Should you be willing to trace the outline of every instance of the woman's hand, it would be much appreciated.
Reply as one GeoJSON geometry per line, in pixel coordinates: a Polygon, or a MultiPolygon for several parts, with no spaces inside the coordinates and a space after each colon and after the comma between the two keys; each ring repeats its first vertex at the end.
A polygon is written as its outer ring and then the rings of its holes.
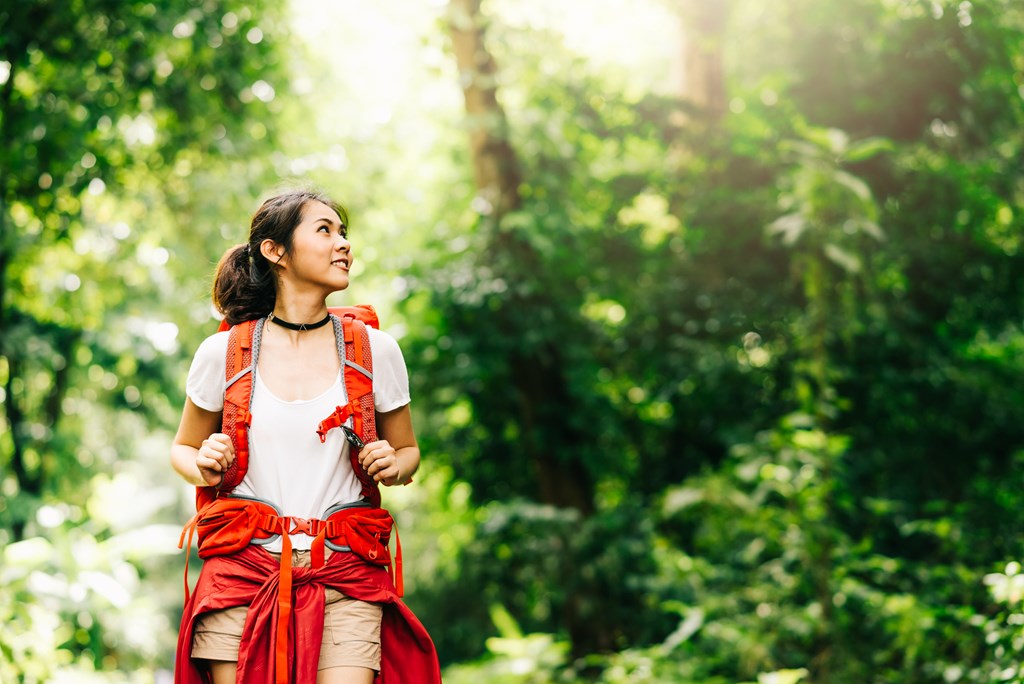
{"type": "Polygon", "coordinates": [[[400,463],[396,451],[386,439],[365,444],[358,456],[360,464],[367,473],[376,481],[387,486],[397,485],[401,477],[400,463]]]}
{"type": "Polygon", "coordinates": [[[204,440],[197,452],[196,459],[196,465],[202,478],[207,486],[216,486],[220,484],[224,473],[235,459],[235,452],[232,440],[226,435],[222,433],[214,433],[204,440]]]}

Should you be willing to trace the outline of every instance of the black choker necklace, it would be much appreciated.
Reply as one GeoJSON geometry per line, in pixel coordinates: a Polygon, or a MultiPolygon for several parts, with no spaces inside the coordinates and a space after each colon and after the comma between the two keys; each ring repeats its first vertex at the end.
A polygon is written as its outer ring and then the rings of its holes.
{"type": "Polygon", "coordinates": [[[298,331],[303,331],[317,329],[327,324],[331,318],[329,313],[321,320],[314,323],[302,324],[297,324],[289,322],[279,318],[274,314],[272,312],[269,316],[270,321],[287,329],[298,331]]]}

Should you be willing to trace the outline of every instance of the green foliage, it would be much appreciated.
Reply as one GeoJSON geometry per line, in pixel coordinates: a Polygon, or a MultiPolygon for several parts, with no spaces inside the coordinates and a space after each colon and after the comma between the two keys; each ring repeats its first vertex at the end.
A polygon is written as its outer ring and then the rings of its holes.
{"type": "Polygon", "coordinates": [[[200,298],[208,283],[196,277],[195,265],[211,263],[222,249],[207,240],[215,224],[191,235],[186,229],[196,213],[234,206],[219,194],[247,187],[203,188],[204,176],[218,177],[244,157],[258,183],[256,155],[274,133],[272,84],[282,73],[275,40],[280,15],[250,3],[224,1],[143,3],[90,0],[63,7],[44,1],[9,4],[0,11],[0,167],[0,435],[0,542],[5,548],[2,632],[4,681],[114,681],[100,672],[132,672],[118,681],[148,681],[169,668],[178,592],[143,590],[147,585],[180,586],[180,568],[162,561],[177,538],[163,525],[179,505],[178,490],[164,486],[166,434],[153,432],[174,422],[180,407],[182,369],[177,361],[183,337],[195,344],[195,322],[209,326],[209,311],[200,298]]]}
{"type": "MultiPolygon", "coordinates": [[[[545,44],[542,57],[519,34],[494,22],[492,48],[504,71],[513,143],[524,169],[523,207],[500,226],[530,246],[511,276],[493,247],[486,211],[452,267],[428,280],[435,297],[410,309],[439,311],[439,320],[424,331],[425,349],[442,340],[421,381],[456,420],[444,425],[442,448],[482,502],[523,495],[547,502],[523,436],[522,408],[508,391],[522,367],[508,360],[531,351],[530,340],[558,340],[559,373],[586,392],[561,394],[557,377],[530,398],[536,412],[557,422],[541,431],[556,463],[567,463],[567,437],[580,420],[595,441],[581,468],[594,487],[597,514],[678,491],[695,501],[663,521],[661,532],[693,562],[706,591],[657,594],[704,610],[703,627],[668,659],[695,681],[742,681],[791,670],[817,681],[942,681],[967,674],[988,656],[976,619],[989,608],[980,591],[981,569],[1020,549],[1012,521],[1020,500],[1001,486],[1014,481],[1023,420],[1018,394],[1021,261],[1017,244],[1020,171],[999,149],[1019,159],[1021,98],[1006,90],[1020,53],[1021,14],[1009,4],[865,3],[736,3],[732,20],[737,36],[747,21],[758,28],[733,44],[730,114],[715,120],[655,94],[631,102],[580,74],[576,63],[545,44]]],[[[645,631],[625,619],[627,654],[642,660],[666,632],[645,631]]],[[[492,599],[510,607],[523,600],[545,605],[520,579],[492,599]]],[[[538,531],[523,529],[519,547],[533,549],[538,531]]],[[[610,643],[581,636],[590,649],[610,643]]]]}
{"type": "MultiPolygon", "coordinates": [[[[671,536],[684,535],[680,544],[710,563],[702,574],[714,599],[701,602],[708,610],[707,624],[691,644],[698,654],[707,649],[702,661],[719,663],[710,673],[735,680],[755,678],[757,673],[804,664],[818,681],[827,667],[829,681],[941,681],[946,670],[954,671],[984,650],[981,632],[966,623],[981,608],[978,572],[959,564],[936,566],[897,554],[881,554],[870,537],[852,538],[835,521],[845,519],[843,487],[849,455],[848,441],[810,428],[805,417],[794,416],[775,430],[762,434],[754,444],[738,446],[723,469],[668,493],[665,500],[666,529],[671,536]],[[822,469],[831,461],[832,477],[825,477],[822,469]],[[827,644],[828,662],[821,656],[823,643],[827,644]]],[[[907,523],[899,531],[906,549],[928,535],[931,544],[940,545],[957,533],[948,526],[921,524],[907,523]]],[[[891,513],[885,502],[875,501],[869,511],[881,525],[891,513]]]]}
{"type": "Polygon", "coordinates": [[[445,670],[445,681],[457,684],[462,681],[467,684],[483,680],[511,684],[524,681],[537,683],[558,681],[553,672],[564,665],[569,645],[564,642],[558,642],[548,634],[534,634],[524,635],[511,615],[499,604],[491,608],[492,619],[501,636],[487,638],[488,655],[476,662],[453,666],[445,670]]]}
{"type": "Polygon", "coordinates": [[[1020,612],[1024,598],[1024,580],[1019,562],[1008,562],[1002,572],[994,572],[984,576],[984,582],[999,609],[997,613],[988,619],[979,616],[975,622],[984,630],[986,643],[991,647],[992,658],[974,674],[976,681],[994,682],[999,681],[1018,683],[1024,680],[1024,672],[1020,671],[1021,656],[1024,649],[1024,615],[1020,612]]]}
{"type": "MultiPolygon", "coordinates": [[[[107,670],[135,671],[152,675],[151,665],[171,647],[167,597],[143,591],[143,585],[159,577],[159,564],[164,556],[177,552],[173,543],[178,530],[157,524],[112,536],[97,534],[98,525],[88,524],[7,545],[4,551],[4,592],[0,599],[0,616],[4,617],[0,638],[4,657],[0,665],[5,681],[47,682],[54,681],[81,681],[91,673],[107,670]]],[[[44,515],[59,515],[54,508],[44,515]]]]}
{"type": "Polygon", "coordinates": [[[162,4],[95,2],[77,3],[73,11],[52,11],[47,2],[18,3],[3,10],[4,37],[0,54],[6,76],[0,92],[0,284],[5,422],[3,461],[12,473],[4,487],[12,506],[3,511],[5,528],[22,538],[36,506],[48,497],[71,498],[83,473],[77,464],[93,460],[72,449],[79,427],[61,431],[63,418],[84,413],[76,408],[92,401],[115,410],[142,408],[158,417],[170,407],[159,402],[178,377],[158,361],[160,355],[175,350],[178,326],[167,321],[173,282],[185,276],[164,239],[186,215],[177,193],[188,192],[191,169],[231,154],[251,154],[256,148],[252,141],[268,134],[267,80],[274,80],[276,57],[267,42],[252,32],[273,29],[274,15],[264,18],[261,30],[250,6],[228,2],[162,4]]]}
{"type": "MultiPolygon", "coordinates": [[[[1020,97],[1024,11],[1015,1],[803,0],[732,2],[724,35],[701,44],[723,58],[726,111],[705,111],[652,75],[673,72],[666,57],[628,74],[578,53],[579,37],[557,27],[561,3],[495,0],[482,8],[520,183],[515,209],[500,216],[472,184],[458,85],[435,9],[395,1],[348,9],[343,27],[324,6],[311,45],[292,40],[284,24],[293,8],[229,0],[146,2],[75,1],[66,12],[40,0],[0,8],[0,546],[0,678],[4,681],[152,681],[169,666],[182,562],[167,563],[171,528],[189,506],[187,489],[171,485],[164,454],[182,399],[182,381],[191,351],[213,328],[206,292],[215,258],[242,235],[255,199],[282,177],[312,175],[352,209],[359,268],[351,299],[379,303],[409,362],[424,468],[414,487],[387,494],[402,527],[411,605],[432,631],[450,682],[1021,682],[1020,583],[1019,480],[1024,452],[1024,229],[1024,100],[1020,97]],[[379,42],[383,24],[403,28],[412,47],[371,64],[354,49],[379,42]]],[[[693,21],[684,2],[631,5],[631,13],[658,7],[668,21],[693,21]]],[[[576,27],[610,9],[598,1],[565,21],[576,27]]],[[[656,54],[655,45],[634,43],[629,53],[656,54]]]]}

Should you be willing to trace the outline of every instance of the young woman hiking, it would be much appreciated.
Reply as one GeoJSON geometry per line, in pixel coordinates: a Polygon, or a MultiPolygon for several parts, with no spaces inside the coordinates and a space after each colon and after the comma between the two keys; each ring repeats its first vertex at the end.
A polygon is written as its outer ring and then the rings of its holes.
{"type": "Polygon", "coordinates": [[[217,268],[212,299],[231,329],[209,336],[197,350],[189,372],[183,415],[170,452],[173,468],[197,489],[197,514],[185,531],[197,533],[204,564],[194,592],[187,590],[178,647],[174,682],[184,684],[240,682],[346,684],[440,683],[436,652],[424,628],[400,600],[400,554],[395,576],[388,547],[391,518],[380,506],[379,487],[409,483],[421,460],[409,412],[408,378],[401,351],[393,338],[348,316],[329,313],[325,298],[348,287],[353,257],[345,212],[325,195],[295,190],[266,200],[253,216],[248,241],[227,251],[217,268]],[[372,375],[372,404],[368,388],[361,409],[352,384],[372,375]]]}

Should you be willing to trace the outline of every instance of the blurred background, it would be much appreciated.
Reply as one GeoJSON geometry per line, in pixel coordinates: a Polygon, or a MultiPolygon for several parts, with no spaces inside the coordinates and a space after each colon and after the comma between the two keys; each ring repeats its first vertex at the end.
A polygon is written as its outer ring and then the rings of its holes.
{"type": "Polygon", "coordinates": [[[415,486],[384,492],[403,534],[408,600],[436,640],[448,683],[681,682],[708,683],[1023,682],[1024,334],[1024,6],[1017,0],[375,0],[73,0],[23,0],[0,8],[0,682],[169,682],[183,591],[178,532],[193,510],[193,491],[170,470],[168,455],[192,352],[217,326],[208,295],[216,259],[246,236],[252,210],[277,188],[314,182],[349,207],[356,263],[352,287],[334,303],[372,302],[407,356],[424,464],[415,486]]]}

